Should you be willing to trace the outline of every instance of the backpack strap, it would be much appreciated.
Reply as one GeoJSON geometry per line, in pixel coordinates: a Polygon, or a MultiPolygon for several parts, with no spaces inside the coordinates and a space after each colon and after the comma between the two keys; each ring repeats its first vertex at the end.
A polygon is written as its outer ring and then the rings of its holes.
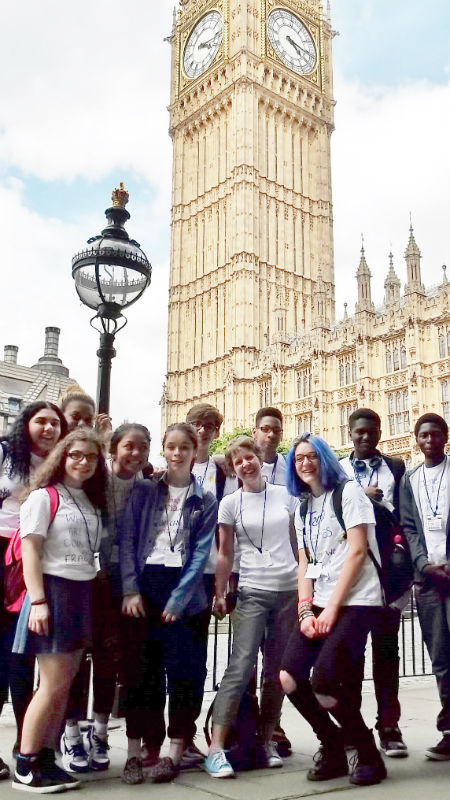
{"type": "Polygon", "coordinates": [[[336,516],[341,526],[345,534],[346,532],[345,524],[344,522],[342,508],[342,497],[344,488],[348,480],[343,480],[337,485],[333,491],[332,497],[333,509],[336,516]]]}
{"type": "Polygon", "coordinates": [[[53,522],[59,507],[59,494],[57,490],[54,486],[46,486],[46,490],[49,496],[50,504],[50,516],[49,527],[53,522]]]}
{"type": "Polygon", "coordinates": [[[226,477],[225,473],[221,467],[216,464],[216,498],[218,505],[223,497],[225,487],[226,477]]]}

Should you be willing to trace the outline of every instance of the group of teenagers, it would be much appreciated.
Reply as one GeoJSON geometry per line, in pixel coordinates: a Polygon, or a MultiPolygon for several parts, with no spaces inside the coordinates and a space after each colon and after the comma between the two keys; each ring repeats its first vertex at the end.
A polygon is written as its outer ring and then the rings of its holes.
{"type": "MultiPolygon", "coordinates": [[[[165,469],[154,471],[149,463],[150,433],[142,424],[126,423],[113,431],[105,414],[96,417],[93,399],[79,391],[71,391],[60,406],[39,400],[24,409],[0,445],[0,555],[2,564],[10,538],[20,528],[25,595],[20,609],[6,609],[1,600],[0,709],[10,692],[17,725],[13,789],[38,793],[57,792],[79,787],[82,772],[109,768],[108,724],[118,680],[123,684],[128,751],[121,779],[128,784],[172,781],[182,768],[201,765],[212,778],[234,777],[226,746],[261,650],[264,658],[260,686],[258,737],[265,767],[282,767],[280,715],[285,694],[316,733],[320,746],[306,778],[318,782],[349,774],[350,784],[377,784],[387,776],[383,756],[402,757],[409,755],[399,725],[399,633],[402,603],[385,606],[375,560],[379,559],[373,501],[387,505],[401,520],[415,569],[415,595],[420,624],[436,678],[441,706],[436,723],[442,739],[425,751],[430,760],[450,760],[449,664],[450,634],[450,456],[445,454],[449,431],[444,418],[429,412],[417,420],[414,433],[425,460],[407,473],[403,461],[380,454],[381,422],[376,412],[361,407],[348,418],[353,452],[340,461],[321,437],[305,432],[294,441],[286,458],[277,451],[284,432],[281,411],[271,407],[258,411],[252,436],[238,436],[230,442],[224,456],[210,456],[210,445],[219,434],[223,416],[209,403],[191,407],[185,422],[169,425],[162,440],[165,469]],[[233,637],[230,658],[214,702],[209,753],[201,753],[194,741],[204,693],[211,612],[221,617],[230,611],[230,587],[237,587],[237,602],[232,614],[233,637]],[[360,711],[365,648],[371,634],[379,748],[360,711]],[[80,731],[83,714],[84,652],[93,654],[93,725],[80,731]],[[167,734],[169,741],[168,756],[159,755],[167,734]],[[357,751],[349,769],[347,749],[357,751]],[[341,509],[337,514],[335,497],[339,489],[341,509]],[[40,680],[34,689],[35,660],[40,680]],[[168,728],[164,720],[168,694],[168,728]]],[[[9,766],[0,758],[0,779],[9,777],[9,766]]]]}

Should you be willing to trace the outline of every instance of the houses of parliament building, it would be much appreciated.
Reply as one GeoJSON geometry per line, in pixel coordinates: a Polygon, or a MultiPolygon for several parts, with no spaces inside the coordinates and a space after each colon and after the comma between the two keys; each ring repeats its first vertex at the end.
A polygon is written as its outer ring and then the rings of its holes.
{"type": "Polygon", "coordinates": [[[251,424],[259,407],[274,404],[284,415],[284,438],[291,439],[306,429],[321,435],[335,448],[349,448],[348,415],[358,406],[372,407],[382,417],[382,451],[413,462],[418,459],[413,433],[414,422],[424,411],[435,411],[450,421],[450,324],[449,283],[444,270],[441,285],[425,288],[421,273],[421,256],[412,225],[405,232],[406,283],[403,292],[390,255],[386,270],[384,304],[376,308],[371,293],[371,275],[363,245],[359,265],[355,264],[358,297],[354,314],[336,323],[330,148],[334,110],[331,15],[315,0],[180,0],[170,39],[172,48],[170,130],[173,143],[172,208],[167,376],[161,403],[163,426],[184,419],[188,408],[195,403],[210,402],[224,413],[224,430],[251,424]]]}

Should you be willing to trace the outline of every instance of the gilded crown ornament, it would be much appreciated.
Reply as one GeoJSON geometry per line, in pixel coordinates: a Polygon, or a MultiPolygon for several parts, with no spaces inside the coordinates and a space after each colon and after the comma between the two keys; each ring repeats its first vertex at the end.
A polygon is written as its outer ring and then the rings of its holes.
{"type": "Polygon", "coordinates": [[[129,198],[129,194],[125,188],[123,182],[120,182],[119,187],[114,189],[111,196],[113,207],[117,207],[124,208],[128,202],[129,198]]]}

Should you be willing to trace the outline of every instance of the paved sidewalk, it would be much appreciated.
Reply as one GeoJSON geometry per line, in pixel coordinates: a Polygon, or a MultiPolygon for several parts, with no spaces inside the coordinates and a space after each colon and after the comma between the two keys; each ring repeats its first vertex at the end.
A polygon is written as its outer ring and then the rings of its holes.
{"type": "MultiPolygon", "coordinates": [[[[214,780],[200,770],[183,773],[171,784],[154,786],[148,783],[133,787],[126,786],[119,780],[126,756],[126,742],[123,720],[113,720],[110,735],[111,768],[106,773],[87,775],[83,783],[83,795],[90,800],[103,800],[105,794],[122,798],[136,795],[137,799],[149,793],[161,800],[283,800],[340,792],[340,800],[345,800],[351,791],[352,800],[370,796],[371,800],[430,800],[441,800],[449,796],[450,762],[432,762],[424,758],[424,748],[437,743],[440,737],[435,728],[435,719],[438,709],[437,693],[434,678],[401,679],[400,697],[403,713],[401,727],[411,755],[405,759],[387,759],[388,779],[376,786],[363,788],[350,786],[346,777],[322,783],[311,783],[306,780],[306,772],[311,763],[311,757],[317,748],[317,742],[309,727],[288,702],[284,703],[282,724],[293,744],[293,755],[284,761],[283,770],[262,770],[240,773],[235,780],[214,780]]],[[[12,765],[11,751],[15,736],[15,728],[9,706],[0,719],[0,755],[12,765]]],[[[368,724],[373,724],[375,705],[372,684],[368,682],[364,683],[363,712],[368,724]]],[[[1,800],[17,800],[18,794],[12,790],[10,781],[2,781],[0,785],[1,800]]],[[[205,744],[202,734],[196,741],[201,750],[205,744]]],[[[208,693],[205,703],[205,712],[213,697],[208,693]]]]}

